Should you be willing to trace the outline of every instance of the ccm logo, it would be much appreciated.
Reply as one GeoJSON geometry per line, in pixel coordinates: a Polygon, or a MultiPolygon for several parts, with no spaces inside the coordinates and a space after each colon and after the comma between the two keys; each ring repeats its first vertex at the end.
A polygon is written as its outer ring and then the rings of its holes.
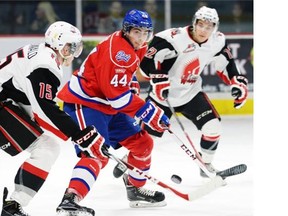
{"type": "Polygon", "coordinates": [[[187,148],[188,147],[183,144],[181,147],[186,153],[186,154],[194,160],[196,159],[195,155],[193,155],[193,153],[187,148]]]}
{"type": "Polygon", "coordinates": [[[153,106],[150,104],[148,108],[141,114],[140,118],[143,119],[148,115],[151,110],[153,110],[153,106]]]}
{"type": "Polygon", "coordinates": [[[11,145],[8,141],[8,143],[1,146],[0,149],[4,150],[11,146],[11,145]]]}
{"type": "Polygon", "coordinates": [[[213,112],[211,111],[213,110],[208,110],[204,112],[196,117],[196,119],[197,121],[201,119],[203,117],[213,112]]]}
{"type": "Polygon", "coordinates": [[[76,142],[76,143],[80,145],[82,143],[86,141],[91,138],[95,133],[96,135],[96,128],[94,128],[94,129],[90,131],[82,137],[74,142],[76,142]]]}

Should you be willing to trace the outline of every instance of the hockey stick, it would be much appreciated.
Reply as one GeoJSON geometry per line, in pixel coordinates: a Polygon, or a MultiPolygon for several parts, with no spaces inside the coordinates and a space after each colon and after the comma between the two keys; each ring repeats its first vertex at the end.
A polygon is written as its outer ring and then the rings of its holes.
{"type": "Polygon", "coordinates": [[[222,176],[220,177],[225,178],[231,176],[240,174],[246,171],[247,167],[248,166],[244,164],[240,164],[221,171],[215,172],[210,172],[205,165],[205,164],[202,159],[193,143],[185,129],[182,123],[176,113],[174,109],[169,102],[167,98],[166,101],[168,105],[168,106],[176,120],[180,126],[187,139],[192,147],[194,151],[194,153],[191,151],[189,149],[179,137],[171,130],[167,127],[166,128],[166,129],[169,133],[174,135],[180,143],[177,143],[186,154],[193,159],[193,160],[200,168],[209,178],[213,178],[217,175],[222,176]]]}
{"type": "MultiPolygon", "coordinates": [[[[207,170],[211,176],[207,175],[211,178],[215,177],[215,175],[218,175],[224,178],[240,174],[246,171],[247,169],[247,165],[243,164],[239,164],[232,167],[228,168],[224,170],[219,171],[215,173],[212,173],[207,170]]],[[[179,143],[180,148],[200,167],[203,171],[207,169],[205,165],[203,165],[187,146],[184,143],[180,138],[169,129],[167,127],[167,130],[177,138],[181,144],[179,143]]]]}
{"type": "Polygon", "coordinates": [[[169,108],[176,120],[187,139],[194,151],[194,153],[191,152],[180,138],[173,132],[168,128],[166,129],[170,132],[169,133],[174,135],[182,144],[180,147],[186,152],[200,168],[209,178],[212,178],[216,176],[216,173],[211,172],[206,168],[205,164],[202,159],[193,143],[185,129],[182,123],[176,113],[174,108],[171,105],[167,97],[166,100],[166,101],[169,108]]]}
{"type": "Polygon", "coordinates": [[[168,128],[165,129],[169,132],[169,133],[174,135],[177,139],[180,142],[177,142],[182,150],[198,165],[200,169],[204,171],[206,175],[210,178],[212,178],[216,176],[216,173],[214,172],[210,172],[206,167],[204,163],[201,158],[201,157],[197,151],[197,149],[195,152],[195,148],[193,148],[194,152],[194,154],[184,143],[173,131],[168,128]],[[198,153],[198,157],[197,155],[198,153]]]}
{"type": "Polygon", "coordinates": [[[216,176],[210,180],[210,181],[198,187],[197,189],[190,193],[183,193],[175,189],[161,181],[157,179],[156,178],[146,174],[142,171],[130,164],[124,161],[110,153],[106,150],[102,150],[105,155],[111,159],[122,165],[127,167],[128,169],[138,173],[140,176],[144,177],[149,180],[153,183],[158,185],[164,188],[169,190],[178,196],[188,201],[193,201],[206,195],[210,193],[225,184],[225,182],[222,178],[221,176],[216,176]]]}

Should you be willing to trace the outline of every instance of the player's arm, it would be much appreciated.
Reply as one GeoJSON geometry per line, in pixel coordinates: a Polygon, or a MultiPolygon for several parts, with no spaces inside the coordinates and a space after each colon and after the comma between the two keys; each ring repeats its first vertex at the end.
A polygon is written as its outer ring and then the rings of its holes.
{"type": "Polygon", "coordinates": [[[79,148],[86,156],[99,158],[102,162],[102,166],[107,163],[108,159],[102,152],[105,147],[104,143],[105,139],[100,135],[94,126],[89,126],[81,130],[76,122],[67,114],[59,108],[54,100],[56,96],[58,87],[59,87],[60,83],[59,79],[48,69],[44,68],[38,68],[28,76],[29,81],[30,80],[34,95],[33,100],[31,104],[33,108],[35,119],[39,125],[50,131],[59,137],[65,140],[71,137],[72,142],[79,147],[79,148]]]}
{"type": "Polygon", "coordinates": [[[74,122],[72,118],[59,108],[55,101],[56,94],[60,85],[60,81],[58,77],[52,72],[47,68],[37,68],[27,77],[29,82],[27,91],[29,91],[27,95],[31,104],[33,113],[36,121],[44,128],[50,131],[59,137],[65,140],[72,136],[72,134],[75,134],[79,129],[78,125],[74,122]]]}
{"type": "Polygon", "coordinates": [[[234,98],[234,107],[237,109],[241,108],[245,103],[248,96],[248,80],[244,75],[240,74],[240,73],[236,65],[235,61],[231,52],[226,43],[223,49],[217,54],[219,55],[218,60],[215,64],[218,76],[223,80],[223,82],[231,86],[231,94],[234,98]]]}
{"type": "Polygon", "coordinates": [[[152,92],[156,95],[159,100],[164,100],[167,98],[170,86],[170,82],[168,72],[175,62],[177,57],[177,53],[173,46],[169,42],[163,38],[155,36],[149,45],[149,48],[143,59],[140,64],[140,71],[143,76],[149,79],[152,88],[152,92]]]}
{"type": "Polygon", "coordinates": [[[113,83],[110,80],[109,84],[105,85],[106,87],[104,91],[107,98],[113,108],[118,111],[126,114],[132,117],[132,118],[136,117],[140,119],[149,126],[153,129],[157,131],[162,132],[166,129],[162,126],[162,122],[168,126],[169,126],[169,120],[162,109],[161,109],[152,102],[150,101],[146,102],[136,94],[132,93],[130,88],[131,74],[134,74],[130,71],[129,73],[126,69],[126,73],[120,73],[112,76],[113,83]],[[117,77],[117,81],[115,77],[117,77]]]}

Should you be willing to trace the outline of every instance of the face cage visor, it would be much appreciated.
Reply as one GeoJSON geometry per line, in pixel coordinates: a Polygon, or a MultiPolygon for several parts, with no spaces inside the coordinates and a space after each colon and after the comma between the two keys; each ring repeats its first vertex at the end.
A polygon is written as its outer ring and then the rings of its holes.
{"type": "Polygon", "coordinates": [[[82,41],[78,43],[73,42],[66,45],[68,45],[69,53],[76,58],[78,58],[81,54],[83,50],[83,43],[82,41]]]}
{"type": "Polygon", "coordinates": [[[137,30],[136,33],[133,34],[133,37],[138,38],[143,38],[143,41],[148,42],[153,38],[153,32],[152,28],[140,27],[131,27],[129,31],[130,36],[131,35],[131,31],[132,29],[136,29],[137,30]]]}
{"type": "Polygon", "coordinates": [[[69,58],[73,56],[74,58],[78,58],[81,54],[83,50],[83,43],[82,41],[78,43],[73,42],[71,43],[66,43],[64,47],[60,50],[59,51],[60,55],[65,59],[69,58]],[[67,50],[69,54],[64,56],[61,51],[64,49],[68,49],[67,50]]]}

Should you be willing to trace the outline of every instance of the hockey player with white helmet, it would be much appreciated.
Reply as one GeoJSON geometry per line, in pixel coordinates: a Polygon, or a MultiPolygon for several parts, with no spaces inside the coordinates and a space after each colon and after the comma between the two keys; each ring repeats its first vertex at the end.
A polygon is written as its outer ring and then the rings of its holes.
{"type": "MultiPolygon", "coordinates": [[[[19,168],[14,179],[15,189],[11,195],[10,200],[6,200],[8,193],[8,189],[4,187],[3,206],[0,216],[29,216],[24,211],[22,207],[28,205],[43,185],[47,177],[52,166],[58,157],[60,149],[56,139],[56,136],[64,140],[72,139],[73,143],[92,157],[96,157],[98,148],[102,145],[104,141],[103,137],[99,134],[93,126],[89,126],[82,131],[70,116],[60,109],[55,100],[57,94],[63,78],[63,66],[68,66],[72,64],[73,59],[78,57],[82,51],[82,36],[80,32],[77,28],[66,22],[59,21],[52,24],[47,30],[45,34],[45,42],[37,45],[27,45],[17,50],[0,61],[0,148],[11,156],[15,156],[24,151],[30,152],[30,156],[23,163],[19,168]],[[82,142],[78,142],[84,138],[90,137],[82,142]],[[50,133],[45,132],[46,129],[50,133]]],[[[80,210],[92,213],[89,215],[94,215],[94,210],[80,206],[74,203],[80,210]]]]}
{"type": "MultiPolygon", "coordinates": [[[[231,91],[234,98],[234,107],[239,110],[244,104],[248,95],[247,78],[239,73],[232,55],[226,43],[224,34],[218,31],[219,19],[216,9],[203,6],[194,15],[191,26],[170,29],[157,33],[149,45],[149,48],[145,56],[140,65],[142,75],[150,80],[151,87],[147,99],[154,101],[160,107],[164,110],[169,119],[172,115],[171,106],[177,112],[181,113],[193,123],[202,133],[201,141],[200,142],[202,158],[209,170],[215,171],[212,162],[217,149],[221,134],[221,128],[220,117],[218,113],[207,96],[203,91],[201,74],[205,66],[214,61],[217,73],[224,82],[231,86],[231,91]]],[[[151,134],[161,137],[163,134],[152,130],[146,126],[143,127],[151,134]]],[[[201,170],[201,176],[206,177],[205,173],[201,170]]]]}

